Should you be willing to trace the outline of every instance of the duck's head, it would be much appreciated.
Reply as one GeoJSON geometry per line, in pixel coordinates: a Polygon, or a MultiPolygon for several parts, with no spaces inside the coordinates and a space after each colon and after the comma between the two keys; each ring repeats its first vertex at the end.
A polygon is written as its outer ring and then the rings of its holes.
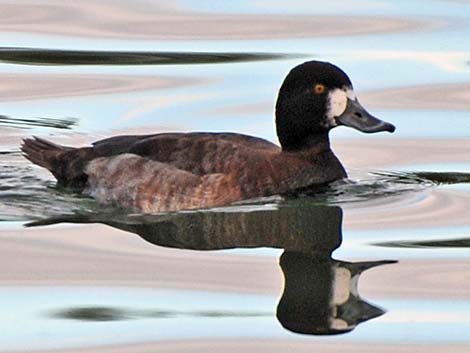
{"type": "Polygon", "coordinates": [[[293,68],[286,77],[280,89],[276,105],[276,126],[279,139],[283,149],[288,150],[302,149],[314,138],[320,136],[327,136],[329,130],[340,125],[349,126],[366,133],[373,133],[383,131],[393,132],[396,128],[391,124],[383,121],[373,116],[362,107],[355,95],[350,79],[340,68],[327,62],[309,61],[293,68]]]}

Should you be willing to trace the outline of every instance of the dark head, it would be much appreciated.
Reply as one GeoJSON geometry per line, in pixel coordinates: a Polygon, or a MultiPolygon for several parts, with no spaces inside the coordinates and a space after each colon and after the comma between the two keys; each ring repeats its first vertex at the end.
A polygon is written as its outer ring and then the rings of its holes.
{"type": "Polygon", "coordinates": [[[317,136],[327,136],[329,130],[336,126],[341,125],[349,126],[366,133],[385,131],[393,132],[395,127],[372,116],[360,105],[354,93],[350,79],[339,67],[326,62],[308,61],[292,69],[285,79],[280,89],[276,105],[276,120],[277,134],[284,150],[294,150],[301,149],[317,136]]]}

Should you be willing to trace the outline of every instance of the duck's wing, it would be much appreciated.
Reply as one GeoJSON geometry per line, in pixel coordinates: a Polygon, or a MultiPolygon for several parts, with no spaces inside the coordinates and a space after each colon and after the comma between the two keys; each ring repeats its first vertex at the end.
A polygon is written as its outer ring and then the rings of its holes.
{"type": "Polygon", "coordinates": [[[199,175],[214,173],[220,173],[229,174],[233,168],[239,168],[244,164],[253,160],[258,163],[272,154],[281,151],[278,146],[263,139],[241,134],[229,133],[165,133],[161,134],[136,136],[118,136],[93,143],[93,149],[98,156],[110,156],[125,153],[130,153],[156,161],[169,164],[177,168],[199,175]]]}

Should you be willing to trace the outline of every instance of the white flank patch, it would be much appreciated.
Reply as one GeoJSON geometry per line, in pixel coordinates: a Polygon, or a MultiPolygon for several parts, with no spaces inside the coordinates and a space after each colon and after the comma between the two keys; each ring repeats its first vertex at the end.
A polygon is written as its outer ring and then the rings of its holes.
{"type": "Polygon", "coordinates": [[[326,115],[328,122],[332,127],[337,125],[335,118],[343,114],[347,106],[347,102],[348,98],[352,100],[357,99],[352,89],[348,88],[344,88],[342,89],[338,88],[333,90],[328,94],[327,101],[327,111],[326,115]]]}

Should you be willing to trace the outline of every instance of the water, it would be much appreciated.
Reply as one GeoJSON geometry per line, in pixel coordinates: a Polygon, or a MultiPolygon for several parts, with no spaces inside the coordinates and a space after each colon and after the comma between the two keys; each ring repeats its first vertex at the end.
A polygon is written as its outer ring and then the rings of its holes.
{"type": "Polygon", "coordinates": [[[75,4],[52,1],[37,3],[0,1],[0,249],[2,260],[0,304],[0,352],[58,349],[62,352],[164,351],[168,352],[239,351],[268,352],[288,351],[361,352],[470,352],[469,222],[470,182],[470,43],[470,4],[466,1],[345,1],[313,2],[248,1],[224,2],[181,0],[170,5],[159,1],[100,2],[92,0],[75,4]],[[340,183],[296,199],[270,198],[224,208],[156,216],[145,216],[100,209],[92,200],[58,189],[48,173],[28,163],[18,151],[21,139],[35,134],[68,145],[84,145],[109,135],[169,131],[237,131],[277,141],[273,124],[273,107],[279,85],[290,68],[307,59],[330,60],[349,73],[361,102],[374,114],[397,125],[395,134],[364,135],[348,128],[336,128],[331,135],[334,150],[347,169],[352,183],[340,183]]]}

